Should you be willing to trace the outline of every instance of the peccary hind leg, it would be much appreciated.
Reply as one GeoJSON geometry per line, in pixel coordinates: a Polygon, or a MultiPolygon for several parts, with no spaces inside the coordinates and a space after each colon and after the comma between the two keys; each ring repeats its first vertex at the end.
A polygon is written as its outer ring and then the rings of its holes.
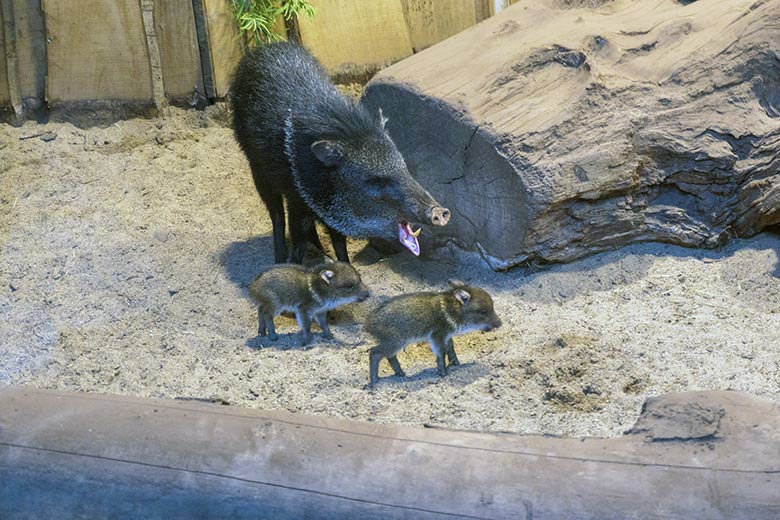
{"type": "Polygon", "coordinates": [[[334,251],[339,261],[350,263],[347,250],[346,240],[346,236],[335,230],[328,227],[328,231],[330,236],[334,251]]]}

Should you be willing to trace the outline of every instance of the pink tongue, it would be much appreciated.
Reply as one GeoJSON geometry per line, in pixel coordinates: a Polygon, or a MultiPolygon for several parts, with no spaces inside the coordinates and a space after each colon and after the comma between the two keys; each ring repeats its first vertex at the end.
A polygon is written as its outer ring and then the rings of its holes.
{"type": "Polygon", "coordinates": [[[416,256],[419,256],[420,252],[419,242],[418,242],[417,238],[412,235],[412,230],[410,224],[407,222],[398,222],[398,229],[399,241],[416,256]]]}

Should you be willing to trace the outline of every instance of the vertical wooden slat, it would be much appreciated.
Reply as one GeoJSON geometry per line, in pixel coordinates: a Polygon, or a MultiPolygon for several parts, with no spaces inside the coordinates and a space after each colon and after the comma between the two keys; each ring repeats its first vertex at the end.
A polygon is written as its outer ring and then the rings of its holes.
{"type": "Polygon", "coordinates": [[[18,71],[21,95],[25,108],[33,108],[38,106],[43,102],[45,95],[46,61],[46,39],[41,4],[41,0],[14,0],[14,9],[18,71]]]}
{"type": "Polygon", "coordinates": [[[165,92],[168,99],[177,100],[185,99],[192,100],[194,91],[198,91],[199,97],[204,97],[204,88],[195,18],[193,10],[193,0],[155,0],[154,5],[154,19],[161,60],[165,92]]]}
{"type": "Polygon", "coordinates": [[[230,3],[224,0],[203,0],[204,11],[208,34],[209,47],[211,51],[211,56],[215,93],[217,97],[225,96],[228,92],[234,70],[243,53],[239,31],[230,9],[230,3]]]}
{"type": "Polygon", "coordinates": [[[166,104],[165,91],[160,53],[155,26],[154,15],[154,0],[141,0],[142,17],[147,46],[147,51],[151,72],[151,76],[153,99],[156,107],[160,108],[166,104]]]}
{"type": "Polygon", "coordinates": [[[7,107],[10,103],[10,94],[8,86],[8,82],[5,53],[4,32],[4,18],[2,13],[2,9],[0,9],[0,109],[7,107]]]}
{"type": "Polygon", "coordinates": [[[3,24],[4,52],[6,67],[6,71],[7,83],[11,105],[17,117],[23,116],[23,109],[18,72],[18,62],[16,48],[16,37],[15,20],[13,4],[13,0],[1,0],[0,7],[2,12],[3,24]]]}

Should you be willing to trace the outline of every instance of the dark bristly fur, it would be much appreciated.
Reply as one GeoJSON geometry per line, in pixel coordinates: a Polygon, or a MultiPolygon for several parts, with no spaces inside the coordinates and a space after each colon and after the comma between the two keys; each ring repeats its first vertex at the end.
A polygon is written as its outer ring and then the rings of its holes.
{"type": "Polygon", "coordinates": [[[403,159],[385,130],[380,114],[370,114],[366,109],[339,93],[317,61],[302,47],[287,43],[277,43],[261,46],[244,56],[236,71],[231,91],[235,135],[248,159],[256,187],[270,214],[273,226],[275,263],[288,261],[285,239],[285,198],[292,245],[289,260],[299,264],[302,260],[307,240],[319,246],[315,223],[318,218],[328,227],[337,257],[342,261],[348,261],[345,236],[395,238],[399,221],[422,222],[444,225],[449,218],[449,211],[441,207],[409,174],[403,159]]]}
{"type": "Polygon", "coordinates": [[[436,357],[438,374],[443,377],[447,374],[447,359],[452,366],[459,364],[454,348],[453,337],[467,332],[479,330],[484,332],[501,326],[501,321],[495,313],[492,299],[488,293],[479,287],[469,286],[457,280],[450,280],[450,290],[438,293],[424,292],[401,295],[391,299],[379,306],[365,324],[365,330],[378,340],[378,345],[370,350],[370,388],[377,383],[379,362],[386,357],[398,377],[405,376],[396,357],[397,353],[411,343],[426,341],[436,357]]]}

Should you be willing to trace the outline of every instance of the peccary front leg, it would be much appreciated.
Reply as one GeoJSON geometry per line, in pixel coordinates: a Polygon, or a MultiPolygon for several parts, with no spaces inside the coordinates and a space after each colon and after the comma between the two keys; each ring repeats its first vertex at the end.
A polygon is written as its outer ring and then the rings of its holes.
{"type": "Polygon", "coordinates": [[[266,336],[266,323],[263,309],[262,305],[258,305],[258,336],[266,336]]]}
{"type": "Polygon", "coordinates": [[[378,370],[379,364],[381,360],[384,356],[379,349],[379,347],[375,347],[370,350],[370,375],[369,388],[373,388],[376,384],[378,380],[378,370]]]}
{"type": "Polygon", "coordinates": [[[327,321],[327,311],[322,311],[322,312],[315,314],[314,318],[322,330],[323,332],[323,337],[326,339],[333,339],[333,336],[329,328],[327,321]]]}
{"type": "Polygon", "coordinates": [[[449,365],[458,366],[460,363],[457,357],[454,347],[454,343],[452,338],[449,338],[446,344],[446,356],[449,361],[449,365]]]}
{"type": "Polygon", "coordinates": [[[337,258],[340,261],[349,263],[350,261],[348,255],[347,247],[346,242],[346,236],[335,230],[331,228],[328,228],[329,236],[330,236],[332,245],[337,258]]]}
{"type": "Polygon", "coordinates": [[[307,244],[309,240],[311,227],[314,226],[314,215],[305,205],[303,201],[296,197],[294,200],[292,197],[288,199],[289,221],[289,228],[292,245],[291,249],[290,258],[291,263],[301,264],[305,255],[307,244]]]}
{"type": "Polygon", "coordinates": [[[300,328],[301,328],[301,346],[305,346],[311,341],[312,335],[310,330],[311,326],[311,320],[308,312],[303,309],[299,308],[296,311],[296,318],[300,328]]]}
{"type": "Polygon", "coordinates": [[[433,337],[430,342],[430,348],[436,357],[437,363],[437,372],[440,377],[445,377],[448,373],[445,359],[445,355],[448,353],[447,348],[447,343],[444,338],[433,337]]]}

